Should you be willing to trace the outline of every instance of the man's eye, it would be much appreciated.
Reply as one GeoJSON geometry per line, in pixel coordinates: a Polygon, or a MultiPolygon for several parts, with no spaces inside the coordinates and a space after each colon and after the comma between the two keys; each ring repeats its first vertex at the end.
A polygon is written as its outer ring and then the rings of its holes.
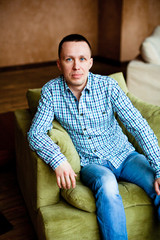
{"type": "Polygon", "coordinates": [[[86,59],[83,57],[81,57],[80,60],[83,61],[86,59]]]}
{"type": "Polygon", "coordinates": [[[72,61],[72,58],[67,58],[66,61],[68,62],[72,61]]]}

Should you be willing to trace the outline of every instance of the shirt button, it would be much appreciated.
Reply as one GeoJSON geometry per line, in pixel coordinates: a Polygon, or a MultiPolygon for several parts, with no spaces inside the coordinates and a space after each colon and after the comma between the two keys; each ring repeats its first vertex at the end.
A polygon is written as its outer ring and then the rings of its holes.
{"type": "Polygon", "coordinates": [[[83,113],[80,113],[80,116],[83,116],[83,113]]]}
{"type": "Polygon", "coordinates": [[[97,152],[96,148],[94,151],[95,152],[97,152]]]}
{"type": "Polygon", "coordinates": [[[86,128],[82,129],[85,131],[86,131],[86,128]]]}
{"type": "Polygon", "coordinates": [[[88,138],[89,139],[91,139],[90,135],[88,138]]]}

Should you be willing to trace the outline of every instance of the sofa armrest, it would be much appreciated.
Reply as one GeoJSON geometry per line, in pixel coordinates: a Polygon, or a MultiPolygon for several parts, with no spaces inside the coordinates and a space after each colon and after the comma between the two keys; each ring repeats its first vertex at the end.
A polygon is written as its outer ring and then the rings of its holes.
{"type": "Polygon", "coordinates": [[[32,215],[33,210],[36,211],[39,207],[48,205],[55,204],[59,201],[60,195],[60,191],[57,185],[56,181],[56,177],[54,171],[39,158],[36,153],[31,150],[28,143],[27,138],[27,132],[29,129],[32,117],[28,109],[23,110],[19,110],[15,111],[15,137],[16,155],[17,171],[18,181],[26,203],[28,208],[32,215]]]}
{"type": "Polygon", "coordinates": [[[160,107],[160,93],[159,95],[160,89],[160,66],[155,64],[147,63],[143,62],[142,60],[137,58],[138,59],[133,60],[128,64],[127,69],[127,85],[130,92],[144,101],[155,105],[159,105],[160,107]]]}

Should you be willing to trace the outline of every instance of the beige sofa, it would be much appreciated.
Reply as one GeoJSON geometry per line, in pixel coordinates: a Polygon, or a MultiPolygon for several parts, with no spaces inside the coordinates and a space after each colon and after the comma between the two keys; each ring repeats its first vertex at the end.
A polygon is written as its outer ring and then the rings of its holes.
{"type": "Polygon", "coordinates": [[[127,85],[130,92],[144,101],[152,104],[160,106],[160,26],[157,26],[151,35],[151,36],[147,37],[143,42],[140,49],[140,56],[130,62],[127,67],[127,85]]]}
{"type": "MultiPolygon", "coordinates": [[[[53,128],[49,133],[52,140],[60,146],[61,152],[65,155],[75,171],[78,175],[76,188],[68,190],[61,190],[57,187],[55,174],[54,171],[39,158],[36,153],[30,150],[27,139],[27,131],[28,131],[40,97],[40,89],[28,90],[27,95],[29,105],[29,109],[16,110],[15,115],[15,132],[16,152],[17,174],[19,184],[30,216],[39,240],[96,240],[100,240],[99,230],[96,217],[96,209],[94,196],[89,188],[83,185],[80,179],[79,173],[80,169],[80,159],[67,132],[63,129],[59,123],[53,120],[53,128]]],[[[159,239],[160,231],[154,208],[151,200],[141,188],[133,184],[125,182],[119,182],[119,189],[123,200],[127,221],[127,227],[129,240],[155,240],[159,239]]],[[[160,115],[160,107],[149,105],[141,101],[128,92],[122,73],[118,73],[111,76],[118,81],[120,86],[133,103],[141,112],[146,119],[156,134],[160,145],[160,133],[159,129],[160,115]]],[[[124,132],[139,152],[141,151],[135,140],[125,129],[120,122],[124,132]]]]}

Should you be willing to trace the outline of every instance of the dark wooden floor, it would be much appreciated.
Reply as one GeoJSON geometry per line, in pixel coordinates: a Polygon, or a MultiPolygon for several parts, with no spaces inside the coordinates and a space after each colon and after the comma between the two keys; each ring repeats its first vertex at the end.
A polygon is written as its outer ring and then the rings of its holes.
{"type": "MultiPolygon", "coordinates": [[[[13,113],[16,109],[27,108],[26,94],[27,88],[39,88],[43,86],[47,81],[59,75],[59,72],[55,64],[51,66],[47,66],[39,68],[34,68],[22,70],[10,71],[4,71],[0,72],[0,131],[1,135],[0,142],[0,212],[2,212],[8,220],[13,226],[13,229],[6,233],[0,236],[0,240],[35,240],[37,239],[32,225],[26,209],[24,201],[18,186],[16,175],[16,169],[14,147],[14,126],[13,113]]],[[[106,75],[116,72],[122,71],[125,76],[126,66],[117,66],[102,62],[96,62],[93,68],[92,67],[92,72],[101,74],[106,75]]]]}
{"type": "Polygon", "coordinates": [[[24,202],[24,201],[17,183],[16,172],[15,166],[13,164],[12,166],[5,168],[1,168],[0,173],[0,209],[1,213],[5,216],[8,221],[12,224],[13,228],[7,232],[1,235],[0,236],[0,240],[35,240],[37,239],[26,208],[24,202]]]}

